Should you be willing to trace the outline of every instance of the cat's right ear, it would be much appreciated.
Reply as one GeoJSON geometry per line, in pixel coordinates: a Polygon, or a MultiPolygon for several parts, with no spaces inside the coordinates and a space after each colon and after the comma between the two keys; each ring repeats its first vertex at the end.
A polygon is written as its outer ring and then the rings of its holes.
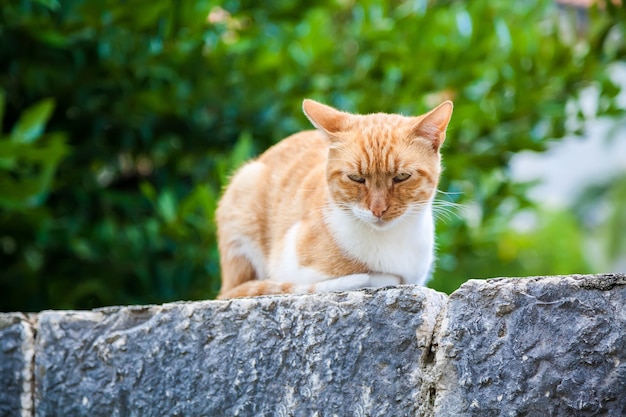
{"type": "Polygon", "coordinates": [[[434,149],[437,153],[445,139],[447,127],[450,121],[452,115],[453,105],[451,101],[445,101],[437,107],[426,114],[414,128],[414,132],[415,136],[424,138],[431,141],[434,149]]]}
{"type": "Polygon", "coordinates": [[[307,117],[316,128],[331,136],[344,130],[345,122],[350,116],[350,114],[334,109],[334,108],[306,98],[303,102],[303,111],[307,117]]]}

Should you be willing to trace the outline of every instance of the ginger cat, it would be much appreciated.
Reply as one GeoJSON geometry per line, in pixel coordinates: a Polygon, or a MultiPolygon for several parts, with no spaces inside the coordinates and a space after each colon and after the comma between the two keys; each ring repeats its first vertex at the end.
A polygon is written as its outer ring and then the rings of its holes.
{"type": "Polygon", "coordinates": [[[404,284],[424,284],[429,277],[434,257],[434,226],[432,205],[441,172],[439,153],[452,112],[452,102],[446,101],[425,115],[414,117],[380,113],[367,115],[349,114],[311,100],[303,100],[303,111],[317,130],[300,132],[287,138],[238,170],[227,187],[216,212],[219,249],[221,257],[222,287],[218,298],[227,298],[290,293],[310,293],[404,284]]]}

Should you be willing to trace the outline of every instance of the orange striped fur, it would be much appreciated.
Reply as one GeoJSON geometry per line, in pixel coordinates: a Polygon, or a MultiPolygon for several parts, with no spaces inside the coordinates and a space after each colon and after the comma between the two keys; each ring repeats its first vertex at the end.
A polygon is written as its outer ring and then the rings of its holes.
{"type": "Polygon", "coordinates": [[[301,132],[288,137],[236,172],[219,203],[216,215],[222,275],[222,286],[219,299],[274,294],[349,290],[364,287],[403,284],[424,284],[429,276],[434,258],[434,234],[432,204],[440,176],[440,149],[452,111],[452,102],[445,102],[425,115],[413,117],[388,114],[352,115],[311,100],[305,100],[302,108],[317,130],[301,132]]]}

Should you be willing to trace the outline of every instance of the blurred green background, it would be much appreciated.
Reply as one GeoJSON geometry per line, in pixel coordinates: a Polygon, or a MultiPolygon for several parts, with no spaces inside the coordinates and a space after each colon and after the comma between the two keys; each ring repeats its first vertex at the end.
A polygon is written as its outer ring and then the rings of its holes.
{"type": "Polygon", "coordinates": [[[79,308],[213,298],[221,286],[213,214],[220,191],[234,167],[291,133],[311,127],[299,109],[307,96],[352,112],[396,112],[419,115],[445,99],[455,100],[455,110],[443,151],[445,167],[440,189],[437,227],[439,260],[431,287],[450,293],[468,278],[593,272],[609,268],[624,252],[626,181],[622,176],[581,191],[579,202],[570,208],[548,209],[527,197],[531,184],[512,179],[510,160],[519,151],[544,152],[551,143],[569,135],[581,135],[588,117],[624,120],[626,114],[616,101],[619,89],[607,70],[626,59],[626,8],[609,3],[586,10],[557,6],[553,1],[527,0],[418,1],[356,0],[269,1],[134,0],[130,1],[18,0],[2,3],[0,18],[0,311],[79,308]],[[580,93],[589,87],[597,91],[598,103],[591,117],[581,110],[580,93]],[[591,235],[603,255],[601,263],[589,255],[587,239],[591,235]],[[515,226],[529,212],[536,219],[530,227],[515,226]],[[599,205],[604,209],[600,221],[585,220],[599,205]]]}

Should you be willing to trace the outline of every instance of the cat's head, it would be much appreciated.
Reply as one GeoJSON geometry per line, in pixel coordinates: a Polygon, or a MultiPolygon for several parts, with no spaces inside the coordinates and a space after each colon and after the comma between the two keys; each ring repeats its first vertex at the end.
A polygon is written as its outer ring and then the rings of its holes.
{"type": "Polygon", "coordinates": [[[324,133],[330,143],[326,172],[329,192],[336,205],[362,221],[382,230],[405,216],[428,208],[436,192],[441,170],[439,150],[445,138],[445,134],[452,112],[452,102],[446,101],[428,113],[415,117],[379,113],[367,115],[355,115],[343,112],[311,100],[304,100],[303,108],[306,115],[317,129],[324,133]]]}

